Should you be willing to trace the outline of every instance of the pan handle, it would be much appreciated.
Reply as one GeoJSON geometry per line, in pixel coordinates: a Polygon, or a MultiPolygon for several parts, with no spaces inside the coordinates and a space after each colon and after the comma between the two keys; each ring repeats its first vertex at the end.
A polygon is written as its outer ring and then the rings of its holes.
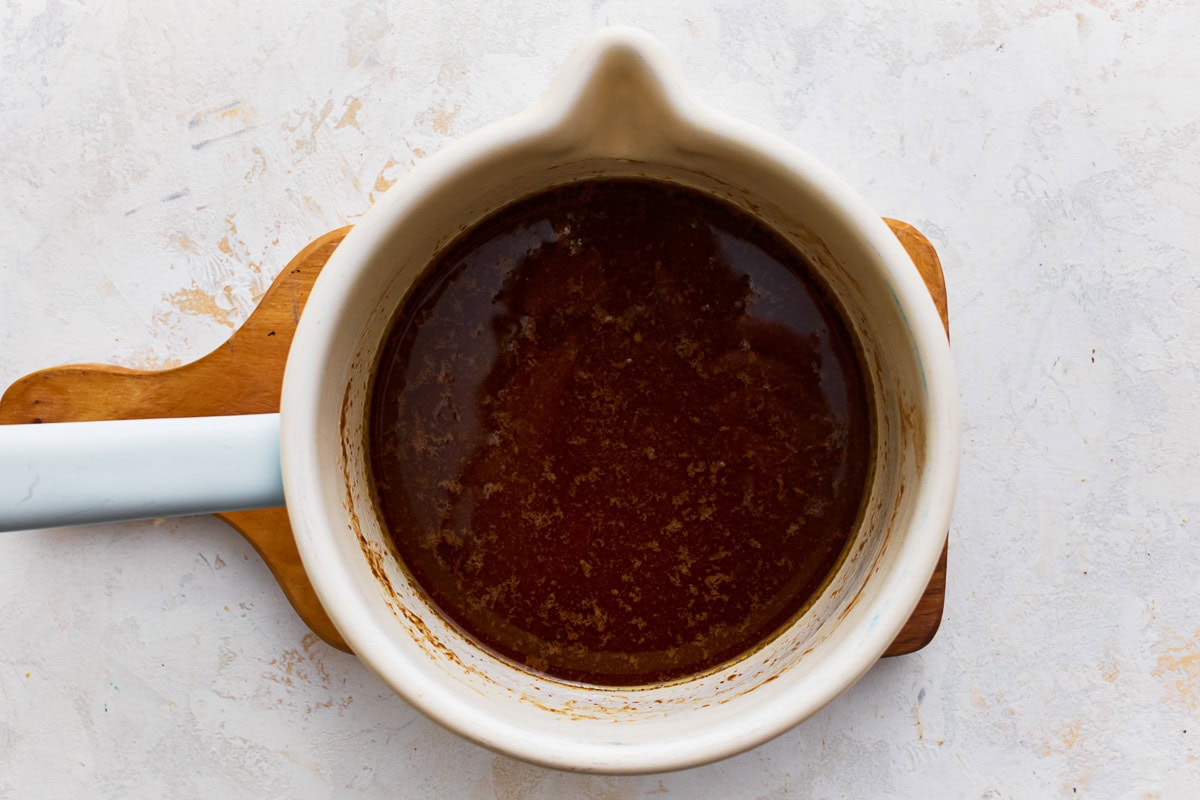
{"type": "Polygon", "coordinates": [[[59,423],[0,425],[0,531],[20,530],[284,506],[279,447],[279,415],[275,414],[59,423]]]}

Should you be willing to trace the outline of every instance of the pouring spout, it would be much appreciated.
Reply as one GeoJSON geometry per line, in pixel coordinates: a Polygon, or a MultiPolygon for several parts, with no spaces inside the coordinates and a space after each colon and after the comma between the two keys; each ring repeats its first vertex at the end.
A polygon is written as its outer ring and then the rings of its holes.
{"type": "Polygon", "coordinates": [[[674,61],[663,45],[651,35],[636,28],[615,27],[601,30],[579,45],[565,64],[541,102],[557,112],[556,131],[582,155],[639,160],[649,159],[665,147],[675,144],[688,128],[687,109],[696,105],[674,61]]]}

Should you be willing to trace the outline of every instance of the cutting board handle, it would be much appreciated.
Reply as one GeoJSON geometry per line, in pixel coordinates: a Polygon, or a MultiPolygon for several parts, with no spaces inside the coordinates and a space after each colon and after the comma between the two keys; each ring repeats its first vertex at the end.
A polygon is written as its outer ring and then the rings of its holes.
{"type": "Polygon", "coordinates": [[[279,451],[279,418],[276,414],[0,425],[0,531],[21,530],[282,506],[284,502],[279,451]]]}

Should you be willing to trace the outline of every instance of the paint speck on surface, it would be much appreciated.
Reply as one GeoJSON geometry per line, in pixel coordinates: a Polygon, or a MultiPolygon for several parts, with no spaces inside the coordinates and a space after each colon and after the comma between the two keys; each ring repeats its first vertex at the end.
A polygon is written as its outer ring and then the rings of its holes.
{"type": "Polygon", "coordinates": [[[313,666],[321,686],[327,689],[331,687],[332,679],[325,665],[322,653],[325,646],[316,634],[308,633],[302,638],[301,645],[306,658],[313,666]]]}
{"type": "Polygon", "coordinates": [[[396,183],[396,179],[387,177],[389,170],[398,164],[394,159],[389,157],[386,163],[376,178],[373,188],[375,192],[381,193],[386,192],[389,188],[396,183]]]}
{"type": "Polygon", "coordinates": [[[455,119],[461,110],[461,105],[455,104],[452,109],[441,107],[432,107],[414,117],[414,123],[417,128],[428,130],[440,135],[446,135],[450,133],[451,127],[455,119]]]}
{"type": "Polygon", "coordinates": [[[1066,749],[1073,749],[1082,739],[1080,723],[1071,723],[1062,733],[1062,743],[1066,749]]]}
{"type": "Polygon", "coordinates": [[[339,129],[347,127],[352,127],[359,129],[356,113],[362,108],[362,102],[357,98],[352,98],[346,105],[343,114],[335,124],[335,129],[339,129]]]}
{"type": "Polygon", "coordinates": [[[1050,756],[1056,753],[1061,754],[1073,749],[1084,741],[1081,722],[1072,722],[1060,728],[1056,735],[1056,741],[1044,740],[1042,744],[1042,756],[1050,756]]]}
{"type": "Polygon", "coordinates": [[[332,684],[332,678],[324,663],[324,658],[320,649],[324,646],[315,634],[309,633],[301,639],[301,647],[284,650],[278,658],[272,659],[267,663],[275,669],[263,672],[262,677],[274,682],[291,686],[297,680],[321,686],[328,690],[332,684]]]}
{"type": "Polygon", "coordinates": [[[313,154],[316,150],[316,139],[319,131],[332,112],[335,103],[332,99],[328,99],[319,111],[311,111],[301,114],[299,119],[294,125],[285,127],[289,131],[300,135],[293,143],[293,150],[302,156],[313,154]]]}
{"type": "Polygon", "coordinates": [[[1200,708],[1200,629],[1196,629],[1190,639],[1176,639],[1167,643],[1159,652],[1157,664],[1151,674],[1160,679],[1166,691],[1165,699],[1193,711],[1200,708]]]}
{"type": "Polygon", "coordinates": [[[236,214],[231,213],[225,216],[226,231],[217,244],[217,250],[222,254],[228,256],[249,268],[256,275],[249,287],[253,295],[253,299],[257,300],[266,291],[263,282],[257,277],[261,274],[263,261],[267,256],[268,247],[264,247],[263,254],[258,260],[252,258],[249,246],[239,235],[236,219],[236,214]]]}
{"type": "Polygon", "coordinates": [[[303,680],[308,680],[309,674],[305,671],[301,671],[298,665],[302,663],[302,658],[295,649],[285,650],[278,658],[272,659],[267,663],[275,670],[265,671],[261,674],[263,678],[274,682],[292,686],[294,677],[298,677],[303,680]]]}
{"type": "Polygon", "coordinates": [[[177,312],[190,315],[206,317],[231,329],[235,327],[231,308],[219,303],[215,296],[204,291],[193,280],[191,288],[180,290],[167,296],[164,300],[177,312]]]}
{"type": "Polygon", "coordinates": [[[253,162],[249,168],[243,175],[243,180],[248,182],[265,175],[267,171],[267,160],[265,155],[261,149],[257,146],[253,146],[250,151],[254,158],[253,162]]]}
{"type": "Polygon", "coordinates": [[[169,240],[171,246],[177,249],[193,253],[200,253],[199,248],[193,240],[185,233],[177,233],[170,235],[169,240]]]}

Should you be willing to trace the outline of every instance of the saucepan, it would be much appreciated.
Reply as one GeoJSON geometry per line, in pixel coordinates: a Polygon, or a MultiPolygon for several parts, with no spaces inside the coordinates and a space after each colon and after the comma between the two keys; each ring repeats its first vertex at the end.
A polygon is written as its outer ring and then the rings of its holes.
{"type": "Polygon", "coordinates": [[[717,112],[693,98],[662,46],[646,33],[614,28],[595,35],[574,52],[545,96],[528,110],[457,141],[416,166],[357,223],[322,271],[302,314],[286,367],[279,415],[0,427],[0,528],[21,528],[286,505],[303,563],[322,604],[349,646],[385,683],[435,721],[491,749],[557,768],[606,772],[643,772],[682,768],[715,760],[755,746],[804,720],[857,680],[880,656],[908,619],[935,568],[949,522],[958,469],[959,437],[957,403],[950,353],[937,311],[905,251],[877,214],[834,173],[781,139],[717,112]],[[675,182],[721,197],[754,214],[801,250],[836,296],[860,344],[873,395],[874,453],[864,510],[848,554],[817,600],[773,640],[737,661],[704,674],[663,684],[630,688],[599,687],[554,680],[499,658],[450,625],[421,593],[394,555],[371,496],[363,433],[373,366],[390,321],[420,273],[441,248],[487,213],[544,188],[596,176],[636,176],[675,182]]]}

